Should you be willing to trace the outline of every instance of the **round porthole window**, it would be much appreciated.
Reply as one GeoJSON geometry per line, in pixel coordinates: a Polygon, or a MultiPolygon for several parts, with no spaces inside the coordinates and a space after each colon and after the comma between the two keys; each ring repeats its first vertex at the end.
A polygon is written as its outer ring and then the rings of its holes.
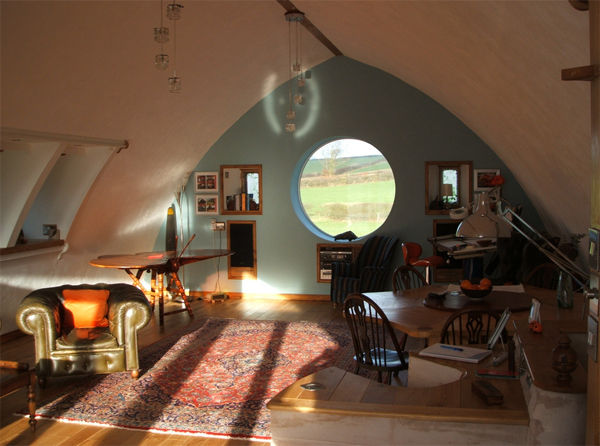
{"type": "Polygon", "coordinates": [[[295,173],[292,185],[292,197],[297,214],[306,226],[318,236],[332,237],[351,230],[359,239],[374,232],[385,222],[391,211],[394,202],[396,186],[392,170],[388,162],[381,152],[369,143],[355,139],[335,139],[312,149],[300,161],[295,173]]]}

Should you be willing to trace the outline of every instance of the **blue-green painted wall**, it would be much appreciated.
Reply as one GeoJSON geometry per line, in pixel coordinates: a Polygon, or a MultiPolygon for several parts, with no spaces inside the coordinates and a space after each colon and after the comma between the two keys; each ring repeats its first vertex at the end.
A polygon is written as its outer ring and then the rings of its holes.
{"type": "MultiPolygon", "coordinates": [[[[439,103],[392,75],[347,57],[335,57],[312,69],[312,79],[307,81],[305,106],[295,106],[297,131],[292,133],[285,132],[288,91],[287,83],[279,87],[251,109],[221,137],[199,162],[195,171],[219,171],[220,165],[261,164],[263,175],[263,214],[258,216],[217,216],[218,221],[237,220],[255,220],[257,236],[258,281],[228,281],[227,276],[227,260],[220,261],[219,282],[222,290],[230,292],[300,294],[329,294],[329,285],[316,282],[316,244],[329,242],[319,238],[302,225],[293,209],[290,189],[292,174],[299,159],[311,148],[332,137],[344,137],[361,139],[377,147],[388,160],[394,172],[397,187],[395,203],[388,220],[376,233],[399,236],[400,241],[414,241],[422,244],[425,254],[431,255],[432,249],[426,238],[432,236],[432,220],[448,216],[425,215],[425,161],[473,161],[473,168],[499,168],[506,181],[501,194],[514,205],[520,203],[524,205],[523,217],[535,227],[543,228],[541,221],[528,198],[511,173],[490,148],[479,137],[439,103]]],[[[193,174],[185,195],[184,213],[185,239],[196,233],[191,248],[219,248],[219,235],[223,249],[227,246],[226,232],[213,233],[210,229],[210,216],[194,215],[193,174]]],[[[217,277],[215,266],[209,261],[185,267],[185,288],[201,291],[213,291],[217,277]]],[[[156,249],[164,249],[164,227],[156,242],[156,249]]],[[[400,245],[392,266],[403,265],[400,245]]]]}

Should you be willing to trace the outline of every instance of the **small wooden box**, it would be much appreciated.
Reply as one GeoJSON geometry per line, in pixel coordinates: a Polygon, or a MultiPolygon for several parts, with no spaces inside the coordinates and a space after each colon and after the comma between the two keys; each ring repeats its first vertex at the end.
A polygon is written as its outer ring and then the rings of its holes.
{"type": "Polygon", "coordinates": [[[487,381],[483,380],[477,380],[473,381],[471,387],[473,392],[484,401],[487,405],[496,405],[503,404],[503,393],[492,384],[487,381]]]}

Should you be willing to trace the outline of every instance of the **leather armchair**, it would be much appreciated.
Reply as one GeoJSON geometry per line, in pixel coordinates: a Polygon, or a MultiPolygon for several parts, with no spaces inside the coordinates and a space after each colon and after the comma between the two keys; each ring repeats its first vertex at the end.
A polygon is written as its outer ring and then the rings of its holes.
{"type": "Polygon", "coordinates": [[[343,303],[348,295],[353,293],[376,292],[382,290],[389,267],[399,239],[394,236],[372,236],[365,242],[354,262],[332,262],[332,271],[330,297],[335,308],[338,303],[343,303]]]}
{"type": "Polygon", "coordinates": [[[46,377],[82,374],[111,373],[130,370],[133,378],[137,378],[139,374],[138,343],[137,334],[151,319],[152,311],[148,300],[138,288],[127,284],[100,284],[90,285],[84,284],[74,286],[70,285],[41,289],[32,292],[23,299],[17,311],[16,318],[17,324],[22,331],[34,336],[38,377],[41,387],[45,384],[46,377]],[[65,312],[63,292],[65,289],[78,290],[85,289],[109,291],[108,306],[109,327],[81,328],[77,329],[65,328],[60,325],[65,312]]]}

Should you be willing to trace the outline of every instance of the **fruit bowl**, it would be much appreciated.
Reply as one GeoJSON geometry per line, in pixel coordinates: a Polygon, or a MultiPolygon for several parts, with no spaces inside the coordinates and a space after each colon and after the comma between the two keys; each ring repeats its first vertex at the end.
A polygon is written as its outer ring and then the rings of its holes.
{"type": "Polygon", "coordinates": [[[491,285],[489,288],[483,289],[471,289],[463,288],[461,285],[461,289],[464,294],[468,297],[474,299],[480,299],[485,297],[490,294],[493,288],[491,285]]]}

